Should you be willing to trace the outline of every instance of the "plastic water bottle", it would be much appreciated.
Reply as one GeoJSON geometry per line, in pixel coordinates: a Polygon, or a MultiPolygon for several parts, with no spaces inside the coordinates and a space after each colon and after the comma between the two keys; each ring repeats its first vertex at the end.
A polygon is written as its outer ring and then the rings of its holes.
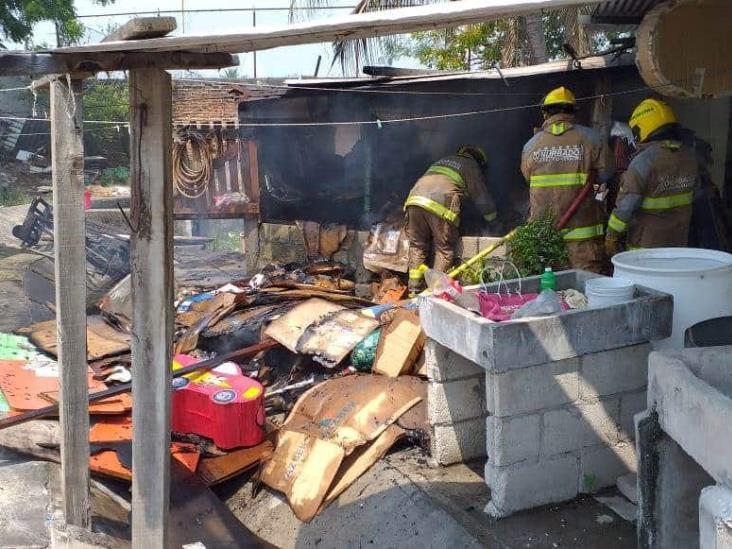
{"type": "Polygon", "coordinates": [[[546,267],[540,279],[540,291],[547,290],[556,290],[556,276],[551,267],[546,267]]]}
{"type": "Polygon", "coordinates": [[[427,287],[431,291],[433,296],[452,302],[456,301],[463,292],[462,287],[458,281],[453,279],[443,272],[424,266],[419,268],[424,272],[424,276],[427,287]]]}
{"type": "Polygon", "coordinates": [[[446,274],[423,265],[419,268],[423,271],[427,288],[431,291],[433,296],[446,300],[466,309],[478,312],[480,309],[477,294],[473,292],[465,292],[463,288],[459,282],[446,274]]]}

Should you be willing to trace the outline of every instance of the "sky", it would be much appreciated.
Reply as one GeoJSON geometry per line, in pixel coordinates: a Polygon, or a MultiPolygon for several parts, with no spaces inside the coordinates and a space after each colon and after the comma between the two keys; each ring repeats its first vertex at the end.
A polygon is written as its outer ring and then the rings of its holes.
{"type": "MultiPolygon", "coordinates": [[[[235,2],[224,0],[118,0],[110,6],[102,7],[90,0],[75,0],[78,15],[160,10],[180,10],[182,6],[187,10],[201,9],[283,7],[282,11],[260,11],[256,13],[256,27],[287,24],[289,20],[288,6],[291,0],[239,0],[235,2]]],[[[331,51],[330,44],[311,44],[287,47],[257,52],[257,77],[287,77],[292,78],[313,76],[318,56],[323,55],[319,76],[342,76],[339,66],[330,69],[331,51]]],[[[210,34],[241,31],[253,25],[252,12],[213,12],[209,13],[189,13],[181,18],[180,13],[161,14],[176,17],[178,21],[178,28],[173,35],[210,34]]],[[[97,17],[82,17],[82,21],[88,29],[86,41],[91,43],[100,41],[111,24],[122,24],[133,16],[119,16],[101,15],[97,17]]],[[[36,43],[45,42],[55,46],[55,34],[53,24],[41,23],[35,27],[34,38],[36,43]]],[[[239,56],[240,63],[239,71],[240,77],[254,77],[254,53],[246,53],[239,56]]],[[[349,9],[323,10],[311,16],[311,20],[348,14],[349,9]]],[[[415,67],[419,64],[414,59],[402,58],[393,64],[405,67],[415,67]]],[[[330,0],[331,6],[352,6],[356,0],[330,0]]],[[[215,76],[217,71],[200,71],[207,76],[215,76]]]]}

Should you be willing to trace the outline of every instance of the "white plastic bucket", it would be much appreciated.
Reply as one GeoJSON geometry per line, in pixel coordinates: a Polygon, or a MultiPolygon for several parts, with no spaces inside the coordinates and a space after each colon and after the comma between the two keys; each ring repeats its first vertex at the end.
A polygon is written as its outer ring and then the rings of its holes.
{"type": "Polygon", "coordinates": [[[685,330],[696,323],[712,318],[732,315],[732,254],[713,250],[689,248],[656,248],[630,251],[615,255],[612,259],[615,268],[614,277],[629,279],[635,283],[673,295],[674,301],[672,337],[653,343],[653,349],[683,349],[685,330]]]}
{"type": "Polygon", "coordinates": [[[600,277],[587,280],[585,284],[585,293],[588,299],[588,307],[600,307],[607,306],[632,300],[634,295],[635,285],[631,280],[623,278],[616,278],[600,277]]]}

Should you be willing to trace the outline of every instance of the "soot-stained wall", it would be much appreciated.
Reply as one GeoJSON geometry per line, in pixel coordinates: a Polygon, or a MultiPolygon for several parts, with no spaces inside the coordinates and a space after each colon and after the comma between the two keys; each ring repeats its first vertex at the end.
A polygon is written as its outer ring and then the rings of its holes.
{"type": "MultiPolygon", "coordinates": [[[[579,98],[595,95],[601,78],[609,77],[612,92],[630,92],[613,98],[613,117],[626,121],[633,106],[648,95],[633,65],[613,68],[586,70],[511,78],[506,85],[501,79],[459,80],[414,83],[388,89],[390,93],[378,93],[379,87],[369,88],[375,92],[293,90],[277,100],[241,103],[239,115],[243,134],[257,140],[263,221],[277,221],[298,219],[343,223],[352,227],[367,228],[372,222],[401,215],[401,206],[411,187],[432,163],[444,155],[451,154],[462,144],[480,144],[489,155],[488,184],[496,199],[500,215],[510,226],[520,221],[527,207],[527,188],[520,172],[521,148],[541,123],[541,113],[537,105],[548,90],[561,85],[570,87],[579,98]],[[350,122],[414,118],[473,111],[493,111],[484,114],[366,125],[355,124],[253,127],[246,124],[350,122]]],[[[463,217],[463,234],[477,234],[481,226],[476,213],[469,206],[463,217]]],[[[580,101],[579,121],[588,125],[592,114],[593,101],[580,101]]]]}

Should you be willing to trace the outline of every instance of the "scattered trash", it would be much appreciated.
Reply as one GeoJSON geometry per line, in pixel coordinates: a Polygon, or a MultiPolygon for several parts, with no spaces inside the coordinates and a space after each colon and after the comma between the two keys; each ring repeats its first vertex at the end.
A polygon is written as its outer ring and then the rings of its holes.
{"type": "Polygon", "coordinates": [[[261,477],[266,484],[286,495],[297,517],[306,522],[313,518],[335,489],[341,491],[349,485],[379,457],[385,449],[399,438],[397,429],[383,435],[396,420],[423,399],[406,377],[390,378],[383,376],[358,374],[325,381],[303,395],[277,434],[277,443],[271,459],[265,463],[261,477]],[[344,462],[358,447],[374,444],[381,435],[387,437],[374,449],[352,459],[344,462]]]}
{"type": "Polygon", "coordinates": [[[205,458],[200,461],[197,473],[200,478],[209,486],[223,482],[235,476],[252,469],[258,465],[264,460],[270,457],[273,450],[273,444],[270,440],[265,440],[254,447],[237,449],[222,456],[205,458]]]}
{"type": "Polygon", "coordinates": [[[516,319],[539,316],[545,316],[557,313],[568,308],[562,301],[557,292],[552,289],[544,289],[535,298],[525,303],[515,311],[511,318],[516,319]]]}
{"type": "MultiPolygon", "coordinates": [[[[286,494],[297,516],[307,521],[338,496],[401,439],[428,449],[430,432],[426,425],[426,381],[406,374],[416,373],[424,340],[415,304],[399,304],[406,290],[397,277],[384,278],[379,304],[354,295],[355,286],[346,267],[320,259],[336,253],[347,233],[342,228],[303,224],[303,232],[311,239],[313,258],[309,264],[271,264],[249,279],[216,280],[205,286],[192,274],[180,279],[176,293],[171,453],[175,467],[196,479],[204,488],[243,474],[252,474],[259,465],[263,482],[286,494]]],[[[131,481],[132,397],[129,393],[133,369],[130,349],[132,317],[130,276],[125,276],[96,301],[87,321],[90,405],[90,468],[94,473],[125,481],[131,481]]],[[[58,413],[59,384],[56,324],[53,320],[21,328],[18,335],[0,334],[0,428],[58,413]]],[[[58,441],[32,445],[35,454],[57,458],[58,441]]]]}
{"type": "MultiPolygon", "coordinates": [[[[192,374],[174,379],[173,386],[175,390],[172,397],[172,428],[175,432],[196,434],[212,439],[217,446],[223,449],[230,449],[257,445],[263,440],[265,419],[263,389],[260,383],[248,377],[238,374],[232,375],[214,370],[201,374],[192,374]]],[[[196,358],[184,355],[176,355],[173,370],[196,363],[196,358]]]]}
{"type": "Polygon", "coordinates": [[[365,372],[371,371],[375,357],[381,334],[381,330],[377,329],[359,343],[357,345],[352,352],[351,357],[351,363],[358,371],[365,372]]]}
{"type": "Polygon", "coordinates": [[[379,322],[359,312],[346,309],[328,314],[307,326],[297,343],[296,350],[300,353],[312,355],[316,361],[328,368],[333,368],[343,361],[358,343],[379,327],[379,322]]]}
{"type": "Polygon", "coordinates": [[[581,292],[575,289],[568,289],[566,290],[561,290],[557,292],[560,296],[565,304],[566,303],[569,309],[582,309],[588,307],[588,300],[586,296],[581,292]]]}

